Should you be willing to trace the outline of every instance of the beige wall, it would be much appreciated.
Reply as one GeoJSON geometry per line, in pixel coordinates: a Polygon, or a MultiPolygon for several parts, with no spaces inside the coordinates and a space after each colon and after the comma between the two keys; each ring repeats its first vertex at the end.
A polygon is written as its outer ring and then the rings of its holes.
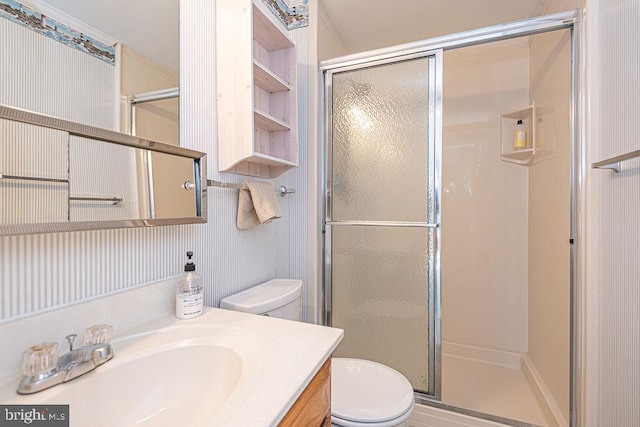
{"type": "Polygon", "coordinates": [[[547,0],[543,6],[543,13],[546,14],[564,11],[581,8],[585,8],[585,0],[547,0]]]}
{"type": "Polygon", "coordinates": [[[527,168],[500,161],[500,116],[502,112],[527,107],[529,100],[529,45],[520,39],[446,52],[444,60],[444,107],[442,191],[442,341],[500,350],[527,352],[527,219],[528,215],[527,168]]]}
{"type": "Polygon", "coordinates": [[[544,128],[545,148],[553,149],[551,157],[541,160],[529,168],[529,329],[529,355],[567,420],[569,412],[570,311],[570,144],[569,110],[570,92],[570,67],[571,45],[570,34],[568,30],[531,37],[531,98],[538,106],[552,109],[551,117],[545,118],[544,128]]]}
{"type": "Polygon", "coordinates": [[[326,13],[322,2],[318,2],[318,13],[319,17],[318,22],[318,60],[321,61],[345,55],[348,53],[345,44],[340,35],[334,27],[326,13]]]}
{"type": "MultiPolygon", "coordinates": [[[[179,85],[178,76],[168,70],[127,48],[123,46],[122,51],[121,86],[121,94],[125,97],[129,95],[176,87],[179,85]]],[[[142,104],[136,107],[136,135],[146,138],[162,142],[179,145],[179,135],[178,98],[142,104]]],[[[127,119],[124,115],[126,111],[123,104],[123,125],[122,129],[124,132],[127,119]]]]}

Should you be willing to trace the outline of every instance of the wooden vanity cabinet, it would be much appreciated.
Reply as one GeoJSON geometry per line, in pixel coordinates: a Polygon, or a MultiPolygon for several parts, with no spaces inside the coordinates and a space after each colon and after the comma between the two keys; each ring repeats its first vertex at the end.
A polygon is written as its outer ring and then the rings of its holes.
{"type": "Polygon", "coordinates": [[[284,427],[303,426],[308,427],[331,426],[331,358],[329,358],[320,369],[280,423],[279,426],[284,427]]]}

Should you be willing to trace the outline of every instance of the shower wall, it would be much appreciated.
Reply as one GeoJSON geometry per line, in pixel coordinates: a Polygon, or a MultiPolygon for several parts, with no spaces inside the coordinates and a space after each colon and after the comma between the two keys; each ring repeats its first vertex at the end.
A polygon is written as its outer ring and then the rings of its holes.
{"type": "Polygon", "coordinates": [[[513,352],[527,352],[528,176],[527,168],[500,161],[500,112],[522,109],[529,104],[529,47],[527,41],[518,39],[444,52],[442,194],[442,335],[444,353],[452,349],[452,344],[513,352]]]}
{"type": "Polygon", "coordinates": [[[565,30],[449,52],[445,54],[444,93],[442,243],[442,285],[443,351],[458,354],[484,348],[488,361],[500,350],[523,354],[524,373],[537,383],[547,416],[561,426],[568,425],[570,356],[570,140],[571,34],[565,30]],[[537,122],[536,143],[541,150],[528,167],[500,161],[500,113],[524,108],[533,102],[544,114],[542,122],[537,122]]]}
{"type": "Polygon", "coordinates": [[[537,142],[554,151],[552,156],[529,167],[529,219],[528,334],[528,363],[532,363],[546,385],[552,397],[551,406],[557,405],[554,415],[561,425],[568,425],[569,404],[570,340],[570,244],[570,118],[569,114],[571,41],[569,30],[532,36],[530,69],[531,81],[531,98],[537,105],[554,111],[538,131],[537,142]]]}

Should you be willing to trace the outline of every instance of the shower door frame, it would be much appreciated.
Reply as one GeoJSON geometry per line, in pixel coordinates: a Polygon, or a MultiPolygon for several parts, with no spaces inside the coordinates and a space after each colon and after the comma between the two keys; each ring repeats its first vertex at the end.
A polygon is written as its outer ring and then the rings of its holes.
{"type": "MultiPolygon", "coordinates": [[[[433,285],[427,283],[430,297],[428,303],[429,311],[428,340],[429,346],[428,363],[428,388],[433,393],[419,393],[438,400],[441,398],[441,361],[440,274],[440,197],[442,130],[442,75],[443,53],[442,49],[428,49],[395,55],[337,67],[325,71],[324,82],[325,113],[328,123],[325,130],[326,137],[324,149],[323,188],[325,197],[323,206],[324,262],[325,296],[323,307],[323,322],[327,325],[332,325],[331,289],[332,281],[331,260],[332,242],[332,226],[410,227],[415,228],[424,228],[434,235],[429,239],[433,241],[433,285]],[[327,177],[332,171],[332,147],[333,143],[332,126],[332,78],[333,74],[399,63],[418,59],[433,59],[429,64],[428,74],[430,105],[428,119],[428,159],[425,170],[427,174],[427,184],[433,184],[433,206],[428,206],[427,218],[427,222],[389,221],[333,221],[331,200],[333,189],[327,177]],[[428,222],[429,217],[433,217],[433,222],[428,222]]],[[[427,187],[424,195],[427,197],[427,187]]]]}
{"type": "MultiPolygon", "coordinates": [[[[565,29],[571,30],[571,88],[570,111],[570,274],[570,407],[569,422],[572,427],[583,425],[584,410],[584,384],[586,369],[584,364],[586,303],[584,287],[585,249],[585,227],[586,197],[584,185],[587,167],[586,162],[586,80],[584,14],[583,9],[577,9],[433,38],[421,41],[349,55],[321,62],[320,69],[323,92],[321,114],[321,140],[323,145],[321,170],[322,176],[323,207],[322,230],[324,236],[321,240],[324,264],[322,286],[322,317],[326,325],[331,325],[331,290],[330,245],[326,243],[331,234],[327,230],[327,209],[330,205],[330,195],[328,191],[327,172],[331,143],[331,123],[327,123],[331,106],[331,99],[327,87],[326,76],[328,72],[378,61],[394,62],[398,57],[429,52],[449,50],[565,29]]],[[[436,321],[435,396],[416,393],[417,402],[456,412],[511,424],[506,420],[487,414],[481,414],[461,408],[451,407],[440,402],[441,392],[440,286],[439,279],[440,259],[438,250],[436,259],[438,272],[437,281],[437,298],[435,304],[436,321]]],[[[441,136],[442,105],[437,113],[440,121],[436,132],[441,136]]],[[[438,152],[441,157],[441,139],[437,143],[438,152]]],[[[435,188],[439,195],[441,189],[435,188]]]]}

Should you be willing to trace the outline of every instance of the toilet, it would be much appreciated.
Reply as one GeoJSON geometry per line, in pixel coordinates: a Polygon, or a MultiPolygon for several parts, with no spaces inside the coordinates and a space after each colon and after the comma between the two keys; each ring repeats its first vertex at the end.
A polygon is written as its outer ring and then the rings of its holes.
{"type": "MultiPolygon", "coordinates": [[[[407,426],[414,406],[414,395],[412,386],[404,376],[388,366],[368,360],[347,358],[332,358],[331,380],[332,384],[331,403],[332,425],[346,427],[398,427],[407,426]]],[[[298,321],[302,321],[302,281],[298,280],[274,279],[244,291],[222,299],[220,303],[220,308],[298,321]]]]}

